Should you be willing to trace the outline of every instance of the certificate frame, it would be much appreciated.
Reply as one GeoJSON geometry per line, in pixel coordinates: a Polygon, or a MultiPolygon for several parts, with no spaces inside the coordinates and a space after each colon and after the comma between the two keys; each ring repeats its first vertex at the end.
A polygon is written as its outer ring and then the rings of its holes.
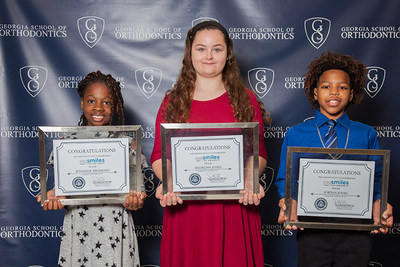
{"type": "MultiPolygon", "coordinates": [[[[41,204],[43,205],[47,198],[47,160],[53,148],[52,140],[57,140],[68,134],[74,133],[87,134],[88,138],[77,138],[81,140],[88,139],[94,139],[90,136],[94,133],[112,133],[112,135],[124,134],[124,137],[134,137],[136,158],[135,164],[136,167],[129,171],[134,173],[129,173],[129,190],[135,190],[137,193],[142,191],[143,182],[141,172],[141,160],[142,146],[141,142],[142,134],[142,130],[141,125],[123,125],[119,126],[38,126],[39,148],[40,172],[40,186],[41,204]]],[[[73,205],[83,205],[106,204],[120,204],[124,203],[126,194],[120,193],[110,193],[104,194],[100,193],[98,194],[84,195],[86,194],[68,196],[64,199],[60,199],[63,206],[73,205]]]]}
{"type": "MultiPolygon", "coordinates": [[[[389,180],[390,158],[390,150],[358,149],[323,148],[297,147],[289,147],[287,149],[286,169],[285,192],[284,200],[287,208],[283,214],[289,219],[284,224],[285,228],[287,226],[301,228],[327,229],[346,230],[361,230],[366,231],[377,230],[380,228],[384,227],[382,223],[382,215],[387,205],[387,199],[389,180]],[[371,156],[380,156],[382,164],[381,192],[380,215],[380,219],[379,224],[375,225],[372,218],[367,220],[349,218],[333,217],[335,216],[327,217],[297,216],[297,199],[293,198],[302,192],[295,191],[299,188],[293,185],[300,181],[292,179],[293,174],[298,175],[300,169],[294,167],[293,165],[296,153],[308,155],[313,154],[317,155],[322,154],[329,155],[333,161],[340,161],[340,157],[344,155],[371,156]]],[[[302,159],[301,155],[298,160],[302,159]]]]}
{"type": "MultiPolygon", "coordinates": [[[[254,193],[259,193],[259,122],[237,122],[235,123],[162,123],[160,127],[162,155],[162,177],[167,177],[167,179],[163,179],[163,194],[170,192],[174,192],[183,200],[219,200],[238,199],[243,196],[243,192],[240,190],[211,190],[197,191],[175,192],[172,185],[172,167],[170,167],[176,163],[171,162],[171,151],[169,151],[171,143],[171,138],[183,135],[192,137],[191,133],[201,131],[211,131],[210,135],[202,133],[202,137],[220,137],[224,138],[227,135],[237,134],[238,131],[247,133],[245,138],[250,138],[249,147],[252,156],[248,160],[252,167],[252,173],[247,176],[251,184],[250,186],[254,193]]],[[[245,164],[244,169],[248,169],[245,164]]]]}

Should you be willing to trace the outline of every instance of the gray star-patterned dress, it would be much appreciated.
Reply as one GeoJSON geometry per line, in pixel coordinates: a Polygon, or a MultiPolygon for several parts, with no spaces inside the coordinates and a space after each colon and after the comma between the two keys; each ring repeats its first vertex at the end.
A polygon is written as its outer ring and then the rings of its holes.
{"type": "MultiPolygon", "coordinates": [[[[61,267],[107,266],[112,267],[129,266],[139,267],[140,265],[137,238],[134,229],[134,224],[132,215],[130,211],[125,209],[122,205],[114,204],[110,205],[94,205],[66,206],[63,227],[58,264],[61,267]]],[[[136,162],[136,154],[134,150],[130,150],[130,161],[136,162]]],[[[77,134],[73,134],[63,137],[69,139],[83,138],[77,134]]],[[[145,158],[142,154],[142,169],[148,166],[145,158]]],[[[98,138],[104,138],[103,133],[96,133],[98,138]]]]}

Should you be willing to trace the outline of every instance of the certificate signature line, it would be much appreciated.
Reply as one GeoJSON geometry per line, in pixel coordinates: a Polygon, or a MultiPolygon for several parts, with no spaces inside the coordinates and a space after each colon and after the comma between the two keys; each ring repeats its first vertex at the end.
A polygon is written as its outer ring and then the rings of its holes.
{"type": "MultiPolygon", "coordinates": [[[[343,195],[343,197],[362,197],[359,195],[343,195]]],[[[311,193],[310,194],[310,195],[323,196],[327,195],[325,194],[311,193]]],[[[339,196],[341,195],[337,195],[335,196],[339,196]]]]}
{"type": "Polygon", "coordinates": [[[204,171],[215,171],[226,170],[230,170],[233,168],[220,168],[218,169],[203,169],[199,170],[195,169],[197,170],[189,169],[184,169],[184,171],[188,172],[187,171],[193,172],[195,171],[199,172],[204,171]]]}
{"type": "Polygon", "coordinates": [[[73,173],[67,173],[67,175],[77,175],[75,174],[84,175],[95,175],[102,174],[113,173],[117,173],[117,171],[113,171],[109,172],[101,172],[95,173],[97,172],[89,173],[81,173],[77,172],[73,173]]]}

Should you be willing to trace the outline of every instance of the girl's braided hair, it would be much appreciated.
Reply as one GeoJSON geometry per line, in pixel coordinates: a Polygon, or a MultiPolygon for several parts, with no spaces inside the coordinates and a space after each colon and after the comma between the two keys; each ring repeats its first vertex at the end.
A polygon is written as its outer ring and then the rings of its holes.
{"type": "MultiPolygon", "coordinates": [[[[124,107],[123,108],[124,101],[121,92],[120,83],[113,78],[110,74],[105,75],[98,70],[97,72],[92,72],[86,75],[84,79],[79,82],[78,87],[78,94],[83,99],[86,88],[90,85],[94,83],[99,82],[104,83],[109,89],[111,95],[112,103],[111,114],[111,118],[110,125],[121,125],[125,124],[124,107]]],[[[88,122],[84,115],[82,114],[78,123],[79,126],[87,126],[88,122]]]]}

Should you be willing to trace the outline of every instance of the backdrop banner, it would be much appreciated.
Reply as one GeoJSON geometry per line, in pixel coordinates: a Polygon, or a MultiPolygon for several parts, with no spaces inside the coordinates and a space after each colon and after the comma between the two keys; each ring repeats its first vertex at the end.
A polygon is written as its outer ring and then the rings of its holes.
{"type": "MultiPolygon", "coordinates": [[[[87,73],[98,70],[112,74],[121,84],[128,124],[142,125],[143,152],[149,161],[154,139],[154,125],[157,111],[166,91],[171,89],[180,70],[186,33],[196,23],[205,19],[217,20],[226,27],[234,43],[235,51],[245,83],[265,105],[273,120],[272,126],[264,126],[264,139],[268,154],[268,165],[261,182],[267,194],[260,204],[262,224],[261,233],[264,247],[265,267],[296,266],[296,231],[286,230],[277,223],[279,198],[274,183],[279,165],[280,149],[286,131],[292,126],[314,116],[303,90],[305,68],[312,60],[328,50],[351,54],[368,66],[368,76],[363,103],[348,111],[351,118],[373,126],[377,132],[381,148],[392,150],[388,200],[394,207],[394,215],[400,214],[400,197],[397,193],[400,183],[397,179],[400,173],[400,127],[398,102],[400,95],[398,83],[400,70],[400,0],[376,1],[357,0],[353,1],[210,0],[160,1],[128,0],[110,1],[102,0],[80,1],[46,0],[1,0],[0,5],[0,121],[0,266],[56,266],[57,262],[64,211],[43,211],[36,198],[40,191],[39,174],[38,126],[77,126],[81,113],[77,85],[87,73]]],[[[162,230],[163,209],[154,195],[159,182],[150,168],[145,171],[145,186],[148,196],[143,209],[133,212],[142,266],[159,266],[159,253],[162,230]]],[[[397,266],[400,261],[400,223],[396,215],[394,226],[387,235],[374,235],[370,266],[397,266]]]]}

